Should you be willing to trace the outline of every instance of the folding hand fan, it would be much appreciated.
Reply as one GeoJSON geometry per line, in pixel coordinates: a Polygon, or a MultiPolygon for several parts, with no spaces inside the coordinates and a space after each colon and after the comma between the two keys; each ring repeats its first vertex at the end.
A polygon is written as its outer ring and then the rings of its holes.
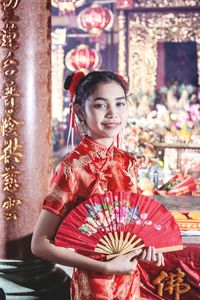
{"type": "Polygon", "coordinates": [[[174,218],[168,210],[160,203],[150,197],[130,192],[109,192],[103,195],[95,195],[80,204],[68,214],[61,224],[57,232],[55,239],[55,245],[75,249],[79,251],[105,254],[108,260],[114,257],[143,247],[154,246],[157,252],[169,252],[183,249],[181,236],[179,228],[174,218]]]}

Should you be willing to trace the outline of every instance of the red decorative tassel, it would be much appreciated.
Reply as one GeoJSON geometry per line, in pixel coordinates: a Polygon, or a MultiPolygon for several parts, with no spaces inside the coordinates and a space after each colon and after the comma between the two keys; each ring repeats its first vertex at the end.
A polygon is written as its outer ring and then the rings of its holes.
{"type": "Polygon", "coordinates": [[[72,149],[74,146],[74,137],[75,129],[78,133],[80,137],[80,132],[77,125],[75,116],[74,107],[73,108],[76,93],[77,87],[81,80],[82,79],[86,76],[85,75],[83,72],[79,71],[73,75],[71,83],[69,88],[70,96],[70,111],[69,115],[68,122],[69,127],[67,141],[67,149],[69,146],[70,137],[71,137],[71,141],[72,149]]]}
{"type": "Polygon", "coordinates": [[[119,148],[120,144],[120,135],[118,133],[117,138],[117,148],[119,148]]]}

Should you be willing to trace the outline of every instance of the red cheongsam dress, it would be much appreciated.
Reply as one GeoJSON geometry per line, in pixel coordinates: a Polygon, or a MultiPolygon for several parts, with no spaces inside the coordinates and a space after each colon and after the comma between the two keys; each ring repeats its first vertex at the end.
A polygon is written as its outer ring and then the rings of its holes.
{"type": "MultiPolygon", "coordinates": [[[[88,137],[84,137],[80,144],[61,162],[54,175],[51,184],[49,193],[44,200],[42,209],[46,209],[64,218],[69,212],[81,202],[87,198],[95,194],[103,194],[108,191],[128,191],[137,192],[137,163],[135,157],[129,153],[119,149],[112,145],[108,148],[98,143],[93,141],[88,137]]],[[[95,272],[74,269],[73,276],[71,282],[71,300],[97,300],[136,300],[140,299],[140,279],[138,270],[135,271],[133,275],[112,275],[95,272]]]]}

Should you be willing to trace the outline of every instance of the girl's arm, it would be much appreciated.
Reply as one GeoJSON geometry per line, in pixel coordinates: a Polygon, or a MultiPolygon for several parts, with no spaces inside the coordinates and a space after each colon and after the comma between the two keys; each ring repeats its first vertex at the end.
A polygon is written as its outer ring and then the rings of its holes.
{"type": "Polygon", "coordinates": [[[113,274],[129,274],[133,273],[136,269],[137,265],[137,260],[133,258],[141,254],[142,250],[135,251],[123,256],[120,256],[110,261],[106,262],[98,261],[75,252],[66,248],[55,246],[52,242],[56,234],[59,225],[61,221],[61,217],[54,214],[46,210],[42,210],[37,222],[33,235],[32,240],[31,247],[33,254],[39,257],[52,262],[64,265],[92,271],[113,274]]]}

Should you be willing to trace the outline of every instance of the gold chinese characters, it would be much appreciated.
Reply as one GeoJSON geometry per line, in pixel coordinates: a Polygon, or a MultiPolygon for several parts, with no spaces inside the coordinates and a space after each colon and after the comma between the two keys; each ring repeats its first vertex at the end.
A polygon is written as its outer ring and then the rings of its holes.
{"type": "Polygon", "coordinates": [[[19,19],[15,14],[15,11],[21,0],[2,0],[1,4],[4,14],[3,18],[4,26],[0,31],[0,47],[5,50],[5,56],[1,62],[1,66],[4,77],[4,81],[2,91],[2,98],[4,110],[4,115],[0,125],[0,132],[3,139],[2,149],[0,153],[0,159],[3,164],[3,171],[1,175],[2,179],[2,186],[5,197],[2,206],[6,220],[17,220],[17,207],[22,204],[22,200],[17,198],[16,194],[20,187],[19,176],[21,172],[19,168],[19,164],[23,156],[22,150],[23,148],[19,140],[19,126],[23,124],[23,122],[17,119],[16,114],[18,100],[20,95],[16,83],[15,76],[18,71],[18,67],[19,63],[15,57],[15,51],[19,46],[18,42],[19,32],[17,23],[19,19]]]}

